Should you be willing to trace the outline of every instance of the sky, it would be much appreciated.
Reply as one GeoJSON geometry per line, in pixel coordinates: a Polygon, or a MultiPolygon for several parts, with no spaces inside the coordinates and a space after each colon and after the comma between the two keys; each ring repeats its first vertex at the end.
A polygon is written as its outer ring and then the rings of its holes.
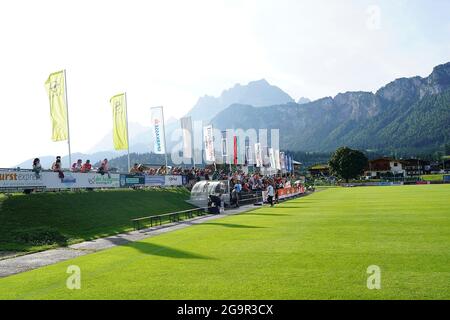
{"type": "Polygon", "coordinates": [[[43,84],[51,72],[66,69],[67,77],[71,143],[73,152],[87,152],[112,128],[112,114],[108,99],[118,93],[127,92],[129,121],[150,126],[150,107],[164,105],[166,118],[173,117],[180,118],[204,95],[220,96],[221,92],[237,83],[243,84],[264,78],[297,99],[303,97],[314,99],[354,90],[374,91],[398,77],[428,76],[434,66],[450,61],[450,0],[399,0],[373,1],[357,0],[313,1],[291,0],[233,0],[95,1],[18,0],[0,2],[0,83],[2,102],[0,106],[0,167],[10,167],[35,156],[67,154],[67,142],[52,142],[48,98],[43,84]]]}

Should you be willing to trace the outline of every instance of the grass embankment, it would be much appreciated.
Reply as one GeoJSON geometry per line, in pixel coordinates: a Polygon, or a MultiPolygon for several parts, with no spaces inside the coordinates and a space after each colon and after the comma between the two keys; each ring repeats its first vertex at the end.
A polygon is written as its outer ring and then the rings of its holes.
{"type": "Polygon", "coordinates": [[[139,217],[192,208],[184,201],[190,197],[186,189],[154,189],[152,190],[122,190],[79,192],[41,193],[27,195],[17,194],[7,198],[0,204],[0,251],[35,251],[110,235],[132,230],[131,219],[139,217]]]}
{"type": "Polygon", "coordinates": [[[443,181],[443,174],[435,174],[433,175],[422,175],[421,177],[423,181],[431,181],[429,182],[438,181],[443,181]]]}
{"type": "Polygon", "coordinates": [[[28,272],[0,279],[0,299],[204,299],[450,299],[450,250],[450,212],[449,207],[450,185],[426,185],[422,186],[347,188],[333,188],[271,208],[266,207],[244,214],[229,217],[154,237],[124,246],[114,248],[28,272]],[[78,265],[81,271],[81,290],[70,290],[66,288],[67,268],[71,265],[78,265]],[[381,290],[367,289],[367,267],[377,265],[381,270],[381,290]]]}

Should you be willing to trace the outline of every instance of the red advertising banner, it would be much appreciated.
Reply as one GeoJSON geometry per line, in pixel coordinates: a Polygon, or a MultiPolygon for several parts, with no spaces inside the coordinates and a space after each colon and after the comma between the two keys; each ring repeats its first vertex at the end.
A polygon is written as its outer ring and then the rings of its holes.
{"type": "Polygon", "coordinates": [[[295,195],[301,194],[305,192],[305,190],[303,186],[299,186],[301,187],[292,187],[280,189],[277,190],[278,198],[281,199],[295,195]]]}

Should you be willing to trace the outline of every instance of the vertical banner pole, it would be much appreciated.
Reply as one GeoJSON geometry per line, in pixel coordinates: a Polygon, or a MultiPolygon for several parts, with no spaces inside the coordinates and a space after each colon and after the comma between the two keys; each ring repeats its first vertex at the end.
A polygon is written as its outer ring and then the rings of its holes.
{"type": "Polygon", "coordinates": [[[195,142],[194,135],[195,137],[194,131],[195,133],[196,127],[193,121],[192,124],[192,135],[191,140],[192,138],[192,167],[195,171],[196,167],[196,157],[195,142]]]}
{"type": "Polygon", "coordinates": [[[167,165],[168,167],[167,150],[166,137],[165,128],[164,111],[163,107],[161,106],[162,115],[163,129],[164,148],[165,154],[165,163],[166,173],[167,175],[167,169],[168,171],[167,165]]]}
{"type": "Polygon", "coordinates": [[[127,95],[125,91],[124,95],[125,105],[126,123],[127,141],[127,146],[128,164],[128,171],[132,170],[131,169],[130,158],[130,152],[129,143],[130,145],[129,139],[128,122],[128,114],[127,95]]]}
{"type": "MultiPolygon", "coordinates": [[[[194,135],[194,125],[191,117],[191,133],[190,131],[191,137],[191,158],[194,169],[195,169],[195,152],[194,135]]],[[[191,169],[190,167],[189,169],[191,169]]]]}
{"type": "Polygon", "coordinates": [[[69,169],[70,169],[72,165],[71,152],[70,136],[69,119],[68,103],[67,90],[66,72],[65,68],[63,72],[64,73],[64,77],[65,93],[66,110],[67,116],[67,122],[68,138],[68,142],[69,160],[69,169]]]}

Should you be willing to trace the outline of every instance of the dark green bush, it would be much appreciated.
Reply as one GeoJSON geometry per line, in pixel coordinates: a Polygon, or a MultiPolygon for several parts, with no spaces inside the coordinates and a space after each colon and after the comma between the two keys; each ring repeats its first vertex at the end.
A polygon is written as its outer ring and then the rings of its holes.
{"type": "Polygon", "coordinates": [[[53,228],[49,227],[33,227],[35,228],[22,229],[14,232],[14,237],[17,242],[25,244],[37,246],[46,245],[58,244],[59,245],[66,245],[68,239],[57,230],[53,228]]]}

